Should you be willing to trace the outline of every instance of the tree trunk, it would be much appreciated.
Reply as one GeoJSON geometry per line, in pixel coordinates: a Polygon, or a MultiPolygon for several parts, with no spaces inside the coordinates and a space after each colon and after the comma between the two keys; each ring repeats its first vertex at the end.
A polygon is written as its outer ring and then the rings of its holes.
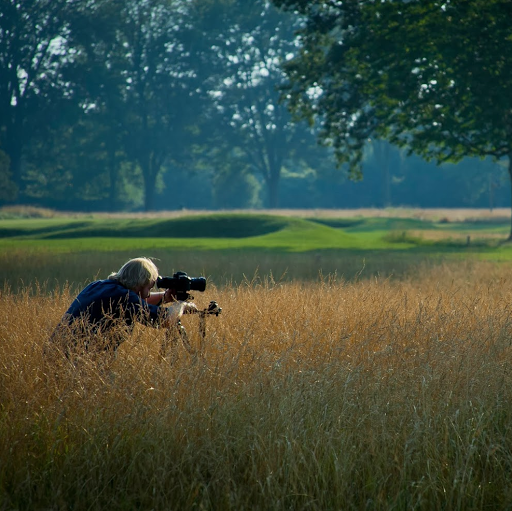
{"type": "Polygon", "coordinates": [[[384,200],[384,207],[391,207],[391,199],[390,176],[390,154],[389,156],[390,150],[389,143],[385,142],[383,149],[383,159],[382,163],[384,171],[384,188],[383,192],[384,200]]]}
{"type": "Polygon", "coordinates": [[[108,158],[109,180],[109,207],[110,211],[117,211],[118,195],[118,187],[119,171],[115,155],[116,151],[115,147],[111,144],[108,149],[108,158]]]}
{"type": "Polygon", "coordinates": [[[156,182],[154,178],[152,176],[148,177],[145,177],[144,188],[145,188],[144,207],[145,212],[153,211],[154,207],[154,200],[155,196],[156,182]]]}
{"type": "Polygon", "coordinates": [[[143,178],[144,194],[144,211],[148,212],[154,209],[154,205],[156,186],[157,176],[161,166],[159,162],[145,144],[141,148],[137,160],[140,166],[143,178]]]}
{"type": "Polygon", "coordinates": [[[8,143],[4,151],[9,157],[10,161],[11,180],[15,183],[18,197],[23,193],[24,189],[24,183],[22,180],[22,147],[21,143],[15,141],[11,144],[8,143]]]}
{"type": "Polygon", "coordinates": [[[268,206],[270,209],[274,209],[278,207],[279,203],[279,177],[280,177],[278,172],[271,172],[269,178],[267,182],[268,202],[268,206]]]}
{"type": "Polygon", "coordinates": [[[390,172],[390,168],[389,143],[377,139],[374,143],[375,158],[382,174],[382,207],[385,208],[391,206],[390,172]]]}
{"type": "Polygon", "coordinates": [[[154,153],[149,152],[144,160],[147,166],[143,170],[145,195],[144,200],[144,208],[146,212],[152,211],[154,208],[157,178],[161,168],[161,160],[156,157],[154,153]]]}

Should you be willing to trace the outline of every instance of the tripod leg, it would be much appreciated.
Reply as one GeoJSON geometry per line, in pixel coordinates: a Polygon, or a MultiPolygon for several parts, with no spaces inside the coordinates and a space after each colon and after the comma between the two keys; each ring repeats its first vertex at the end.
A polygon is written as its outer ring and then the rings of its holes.
{"type": "Polygon", "coordinates": [[[175,328],[170,328],[165,330],[164,340],[162,342],[160,349],[160,355],[163,360],[166,360],[169,350],[170,352],[170,359],[171,365],[175,363],[178,357],[178,353],[177,349],[179,340],[181,336],[181,330],[182,326],[180,322],[175,328]]]}
{"type": "Polygon", "coordinates": [[[204,312],[200,312],[199,315],[199,332],[200,336],[199,353],[204,356],[205,348],[206,325],[206,313],[204,312]]]}
{"type": "Polygon", "coordinates": [[[189,341],[188,336],[188,335],[184,326],[180,323],[178,327],[179,333],[181,337],[184,346],[187,351],[190,355],[194,355],[196,354],[189,341]]]}

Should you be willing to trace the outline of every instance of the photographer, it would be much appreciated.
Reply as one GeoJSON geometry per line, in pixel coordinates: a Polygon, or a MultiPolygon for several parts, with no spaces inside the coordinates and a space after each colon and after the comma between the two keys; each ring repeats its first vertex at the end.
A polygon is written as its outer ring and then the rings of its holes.
{"type": "Polygon", "coordinates": [[[171,328],[176,326],[182,314],[196,312],[197,308],[193,302],[176,301],[176,292],[169,288],[165,292],[151,292],[158,277],[158,269],[150,259],[141,257],[129,260],[116,273],[112,273],[107,279],[93,282],[84,288],[74,300],[52,336],[52,341],[59,343],[68,357],[72,351],[88,352],[115,351],[134,327],[135,321],[148,326],[171,328]],[[169,308],[159,306],[169,302],[173,302],[169,308]]]}

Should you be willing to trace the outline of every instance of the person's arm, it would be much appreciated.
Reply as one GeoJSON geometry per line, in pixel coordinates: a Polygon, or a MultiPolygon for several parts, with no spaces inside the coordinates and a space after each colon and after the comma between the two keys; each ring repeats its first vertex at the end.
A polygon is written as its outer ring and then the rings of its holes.
{"type": "MultiPolygon", "coordinates": [[[[150,326],[157,326],[170,327],[176,324],[184,313],[192,313],[198,311],[195,303],[172,300],[170,307],[162,307],[152,304],[152,294],[145,300],[141,299],[140,296],[131,290],[128,295],[128,303],[126,307],[125,314],[130,317],[143,324],[150,326]]],[[[162,293],[155,293],[156,297],[153,299],[157,302],[162,299],[162,293]]],[[[163,297],[165,301],[170,295],[167,290],[163,297]]]]}
{"type": "Polygon", "coordinates": [[[151,305],[162,305],[164,302],[165,298],[165,292],[161,291],[162,292],[152,292],[148,298],[146,300],[147,303],[151,305]]]}
{"type": "Polygon", "coordinates": [[[146,300],[147,303],[151,305],[156,305],[158,306],[174,301],[176,293],[173,289],[168,289],[165,291],[152,292],[146,300]]]}
{"type": "Polygon", "coordinates": [[[191,302],[176,301],[170,305],[167,309],[168,311],[168,315],[165,321],[166,325],[164,326],[169,326],[176,323],[180,319],[183,314],[190,313],[194,313],[198,310],[195,304],[191,302]]]}

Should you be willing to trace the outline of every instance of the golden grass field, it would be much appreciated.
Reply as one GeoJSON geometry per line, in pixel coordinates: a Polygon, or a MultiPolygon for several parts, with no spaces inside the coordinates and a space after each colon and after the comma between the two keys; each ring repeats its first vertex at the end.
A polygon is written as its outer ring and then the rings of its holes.
{"type": "MultiPolygon", "coordinates": [[[[208,318],[204,350],[195,358],[179,345],[178,360],[162,359],[158,351],[165,332],[140,326],[122,346],[110,369],[85,360],[77,370],[63,362],[50,365],[42,352],[48,337],[73,298],[67,289],[0,293],[0,509],[102,510],[107,509],[202,510],[317,510],[386,509],[503,510],[512,508],[512,267],[508,265],[479,262],[426,266],[399,278],[340,281],[330,277],[316,283],[278,282],[265,278],[217,289],[213,287],[195,303],[201,308],[215,298],[223,308],[221,316],[208,318]]],[[[199,349],[198,317],[184,318],[193,345],[199,349]]]]}

